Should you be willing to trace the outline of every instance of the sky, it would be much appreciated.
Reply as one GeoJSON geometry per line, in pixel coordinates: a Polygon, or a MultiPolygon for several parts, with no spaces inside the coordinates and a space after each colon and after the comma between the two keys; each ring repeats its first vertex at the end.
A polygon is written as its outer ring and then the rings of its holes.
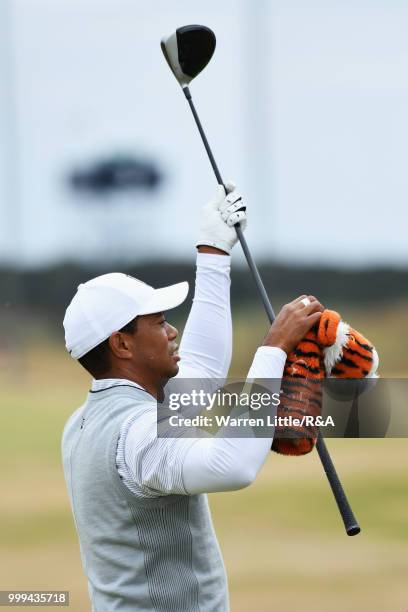
{"type": "Polygon", "coordinates": [[[408,173],[406,169],[408,133],[408,3],[395,0],[311,0],[238,0],[170,3],[160,0],[149,3],[121,0],[1,0],[0,11],[0,261],[33,267],[64,261],[126,260],[136,262],[150,259],[187,260],[193,256],[201,206],[212,197],[216,184],[185,101],[161,55],[159,38],[190,22],[211,26],[218,38],[214,59],[190,87],[223,176],[234,179],[248,204],[247,241],[258,260],[357,266],[408,264],[407,227],[408,173]],[[155,193],[140,192],[103,201],[81,198],[68,189],[66,179],[74,167],[116,152],[132,153],[154,160],[164,175],[163,186],[155,193]]]}

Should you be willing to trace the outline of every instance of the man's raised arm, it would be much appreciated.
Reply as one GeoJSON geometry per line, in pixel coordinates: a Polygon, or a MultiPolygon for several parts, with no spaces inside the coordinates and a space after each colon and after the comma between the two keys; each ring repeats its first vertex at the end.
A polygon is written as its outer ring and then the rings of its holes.
{"type": "Polygon", "coordinates": [[[201,218],[199,238],[196,244],[198,249],[195,293],[192,307],[185,328],[180,346],[180,368],[178,376],[186,378],[210,378],[221,379],[226,378],[230,364],[232,349],[232,330],[230,300],[230,251],[238,240],[234,226],[238,221],[245,230],[247,220],[246,209],[241,196],[236,190],[234,183],[226,183],[227,195],[223,186],[219,185],[216,197],[209,203],[203,207],[201,218]]]}

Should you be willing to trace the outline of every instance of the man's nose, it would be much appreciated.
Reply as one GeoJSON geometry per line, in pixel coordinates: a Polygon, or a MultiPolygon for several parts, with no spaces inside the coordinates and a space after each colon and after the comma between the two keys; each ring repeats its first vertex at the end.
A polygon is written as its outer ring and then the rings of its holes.
{"type": "Polygon", "coordinates": [[[168,323],[167,324],[167,334],[170,340],[172,340],[176,338],[178,334],[178,329],[168,323]]]}

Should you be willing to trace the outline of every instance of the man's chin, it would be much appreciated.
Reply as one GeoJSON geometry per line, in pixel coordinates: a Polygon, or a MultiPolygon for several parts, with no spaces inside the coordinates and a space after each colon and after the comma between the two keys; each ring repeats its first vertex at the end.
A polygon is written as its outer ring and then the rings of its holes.
{"type": "Polygon", "coordinates": [[[167,368],[164,374],[164,370],[163,372],[163,379],[167,380],[174,377],[178,374],[179,370],[178,360],[176,360],[172,359],[171,362],[167,362],[167,368]]]}
{"type": "Polygon", "coordinates": [[[173,372],[169,375],[170,379],[171,377],[175,377],[178,374],[179,370],[179,366],[177,363],[173,366],[172,371],[173,372]]]}
{"type": "Polygon", "coordinates": [[[178,374],[179,370],[179,367],[177,363],[173,363],[168,368],[165,373],[163,371],[162,380],[167,380],[174,377],[178,374]]]}

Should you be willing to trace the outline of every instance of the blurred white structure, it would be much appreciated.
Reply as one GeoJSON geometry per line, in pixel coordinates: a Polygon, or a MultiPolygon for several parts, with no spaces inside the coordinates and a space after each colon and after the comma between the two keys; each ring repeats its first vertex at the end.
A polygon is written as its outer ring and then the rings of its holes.
{"type": "Polygon", "coordinates": [[[191,88],[223,176],[235,179],[250,205],[248,241],[258,259],[274,258],[302,262],[341,262],[345,264],[408,263],[406,234],[408,183],[406,167],[408,72],[408,5],[398,0],[339,2],[335,0],[256,0],[208,0],[199,6],[188,1],[143,3],[127,0],[2,0],[0,7],[0,161],[0,261],[35,266],[63,260],[122,259],[132,260],[192,258],[200,207],[214,192],[214,179],[186,103],[160,52],[160,37],[187,23],[203,23],[215,29],[218,47],[211,63],[191,88]],[[85,203],[67,189],[65,179],[73,167],[121,150],[155,159],[166,177],[158,192],[117,199],[111,206],[85,203]]]}

